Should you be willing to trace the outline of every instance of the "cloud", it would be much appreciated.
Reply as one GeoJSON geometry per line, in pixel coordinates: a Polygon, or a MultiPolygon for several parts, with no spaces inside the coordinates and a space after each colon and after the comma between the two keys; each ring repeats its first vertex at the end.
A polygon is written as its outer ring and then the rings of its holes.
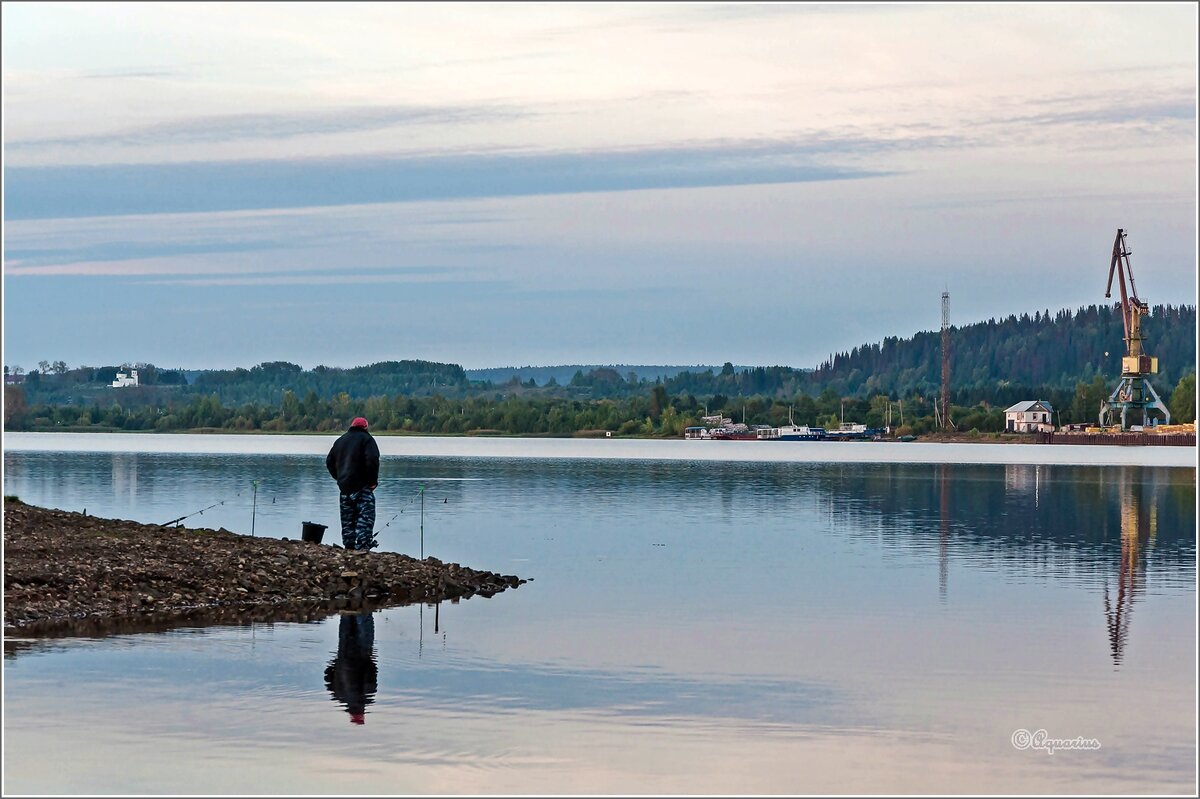
{"type": "Polygon", "coordinates": [[[343,264],[356,264],[355,269],[384,270],[399,266],[394,257],[401,252],[408,266],[454,270],[456,263],[475,263],[478,258],[512,254],[525,245],[496,239],[492,231],[497,224],[514,218],[495,209],[460,209],[437,203],[423,206],[344,206],[333,208],[53,219],[16,222],[6,226],[4,267],[5,277],[170,275],[198,277],[226,274],[249,275],[265,272],[311,272],[343,264]]]}
{"type": "Polygon", "coordinates": [[[170,78],[174,79],[182,77],[186,74],[181,69],[147,68],[130,68],[126,69],[96,70],[78,73],[77,78],[89,80],[118,80],[130,78],[170,78]]]}
{"type": "Polygon", "coordinates": [[[1015,103],[1012,107],[979,119],[975,131],[979,143],[994,147],[1023,146],[1040,143],[1074,151],[1099,150],[1114,152],[1136,147],[1195,146],[1196,105],[1190,95],[1168,92],[1153,96],[1133,98],[1078,95],[1015,103]]]}
{"type": "Polygon", "coordinates": [[[21,248],[5,248],[5,271],[9,274],[30,274],[40,268],[87,262],[108,262],[183,255],[205,255],[275,250],[281,247],[281,241],[257,240],[195,243],[179,242],[148,242],[112,241],[75,247],[21,248]]]}
{"type": "Polygon", "coordinates": [[[685,4],[679,9],[688,17],[701,21],[733,21],[746,20],[802,18],[817,15],[856,15],[876,13],[905,13],[919,12],[920,8],[898,8],[892,3],[857,3],[777,4],[751,3],[747,4],[728,4],[716,3],[691,6],[685,4]]]}
{"type": "Polygon", "coordinates": [[[281,138],[376,130],[408,125],[455,125],[489,123],[532,116],[532,112],[509,107],[480,105],[476,106],[351,106],[306,112],[219,115],[189,118],[129,128],[113,132],[84,134],[74,136],[24,139],[5,143],[8,149],[17,150],[59,146],[91,146],[102,145],[143,146],[161,144],[185,144],[281,138]]]}
{"type": "Polygon", "coordinates": [[[1035,126],[1084,124],[1121,125],[1127,123],[1150,123],[1194,120],[1196,115],[1194,87],[1179,86],[1155,92],[1143,90],[1137,92],[1061,94],[1037,98],[1023,98],[1012,101],[1021,112],[999,115],[988,121],[993,124],[1008,125],[1018,124],[1035,126]]]}
{"type": "Polygon", "coordinates": [[[770,23],[799,21],[816,16],[875,14],[882,12],[910,13],[910,9],[898,8],[889,4],[847,3],[819,4],[729,4],[725,3],[669,4],[662,5],[626,6],[614,13],[600,5],[601,12],[576,22],[538,29],[527,35],[531,40],[557,42],[576,36],[593,36],[599,31],[618,33],[668,35],[707,30],[716,25],[763,22],[770,23]]]}
{"type": "Polygon", "coordinates": [[[997,121],[1004,123],[1022,123],[1034,125],[1067,124],[1104,124],[1149,123],[1164,121],[1193,121],[1196,114],[1196,105],[1190,101],[1151,103],[1130,106],[1123,106],[1066,110],[1014,117],[997,121]]]}
{"type": "MultiPolygon", "coordinates": [[[[466,280],[446,280],[443,276],[446,270],[434,269],[397,269],[389,273],[371,274],[297,274],[208,277],[138,281],[139,285],[157,285],[202,287],[299,286],[371,285],[395,283],[419,283],[425,286],[461,285],[466,280]]],[[[480,280],[470,279],[471,287],[476,289],[486,286],[496,288],[509,286],[511,281],[480,280]]]]}
{"type": "MultiPolygon", "coordinates": [[[[736,142],[707,146],[567,152],[480,153],[407,157],[361,156],[315,159],[196,162],[175,164],[5,167],[5,220],[13,220],[332,206],[413,201],[789,183],[856,179],[882,175],[888,172],[829,164],[826,155],[871,153],[891,148],[917,146],[917,141],[901,142],[851,138],[802,142],[736,142]]],[[[924,144],[953,139],[926,137],[924,144]]]]}
{"type": "MultiPolygon", "coordinates": [[[[316,263],[292,255],[299,251],[280,248],[283,256],[272,259],[248,258],[209,259],[196,257],[196,253],[170,253],[160,256],[146,256],[123,259],[65,261],[47,265],[5,264],[5,277],[54,277],[69,276],[110,277],[188,276],[153,282],[203,285],[216,283],[212,281],[246,280],[250,283],[287,278],[316,278],[318,283],[332,277],[335,283],[341,276],[356,275],[365,280],[379,278],[379,282],[392,282],[398,280],[446,279],[457,274],[467,278],[472,271],[471,267],[422,265],[410,266],[359,264],[332,269],[326,257],[316,263]]],[[[227,252],[239,252],[232,248],[227,252]]]]}

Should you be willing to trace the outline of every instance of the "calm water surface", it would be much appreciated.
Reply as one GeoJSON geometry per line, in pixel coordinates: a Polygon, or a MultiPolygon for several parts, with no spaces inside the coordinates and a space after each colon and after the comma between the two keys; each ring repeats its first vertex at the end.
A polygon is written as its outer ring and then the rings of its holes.
{"type": "MultiPolygon", "coordinates": [[[[363,617],[334,615],[313,623],[250,623],[93,638],[5,641],[4,790],[25,793],[458,793],[1191,792],[1196,780],[1196,481],[1194,468],[1071,464],[706,461],[651,447],[631,457],[550,456],[536,449],[477,457],[424,442],[407,456],[387,442],[378,497],[382,548],[419,554],[423,484],[425,554],[534,580],[490,599],[388,609],[363,617]],[[1098,740],[1100,749],[1057,751],[1013,747],[1018,729],[1098,740]]],[[[242,437],[216,452],[128,451],[163,447],[160,437],[123,437],[121,452],[95,451],[95,437],[79,436],[17,448],[6,438],[4,491],[36,504],[159,523],[214,505],[183,524],[297,538],[303,520],[336,526],[336,490],[321,461],[329,440],[242,437]]],[[[688,442],[706,457],[721,443],[688,442]]]]}

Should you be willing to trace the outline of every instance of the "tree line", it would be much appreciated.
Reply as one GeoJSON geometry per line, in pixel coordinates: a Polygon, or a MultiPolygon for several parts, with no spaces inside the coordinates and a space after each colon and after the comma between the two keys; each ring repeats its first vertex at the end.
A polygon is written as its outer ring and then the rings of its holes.
{"type": "MultiPolygon", "coordinates": [[[[286,389],[279,404],[251,402],[228,406],[215,393],[161,405],[124,406],[117,402],[108,405],[28,404],[18,387],[6,387],[5,422],[6,430],[116,430],[172,432],[211,430],[258,432],[332,432],[344,429],[355,416],[366,416],[375,431],[390,433],[548,435],[603,435],[679,437],[685,427],[702,424],[702,417],[720,414],[742,423],[776,426],[793,423],[836,428],[843,420],[878,427],[890,426],[897,435],[927,433],[937,429],[934,411],[937,394],[896,398],[877,392],[865,397],[842,397],[829,387],[815,397],[802,392],[786,400],[762,395],[697,397],[694,393],[670,395],[664,385],[658,383],[647,394],[617,399],[585,400],[546,396],[458,397],[401,395],[354,398],[344,392],[325,400],[311,389],[303,398],[286,389]]],[[[1099,376],[1090,383],[1079,383],[1071,390],[1055,390],[1047,395],[1024,394],[1049,400],[1057,412],[1057,423],[1095,422],[1100,401],[1108,396],[1109,388],[1099,376]]],[[[951,403],[951,419],[958,430],[979,433],[998,433],[1004,429],[1004,406],[984,400],[971,405],[951,403]]],[[[1175,422],[1195,420],[1195,373],[1183,377],[1168,396],[1175,422]]]]}
{"type": "MultiPolygon", "coordinates": [[[[1124,349],[1123,326],[1117,306],[1088,306],[1073,312],[1068,309],[995,319],[950,329],[950,382],[955,398],[989,397],[994,404],[1042,398],[1055,391],[1073,391],[1077,383],[1089,383],[1096,377],[1116,382],[1124,349]],[[1029,396],[1031,390],[1041,397],[1029,396]]],[[[684,391],[700,394],[770,394],[786,396],[802,391],[815,395],[828,388],[840,395],[869,396],[879,393],[900,397],[931,394],[940,391],[942,347],[940,331],[924,331],[904,340],[894,336],[832,355],[812,371],[784,367],[758,367],[737,371],[728,363],[720,372],[684,372],[664,382],[672,393],[684,391]]],[[[1196,369],[1196,306],[1157,305],[1142,321],[1147,352],[1159,359],[1160,372],[1153,382],[1169,390],[1180,378],[1196,369]]]]}
{"type": "MultiPolygon", "coordinates": [[[[749,424],[795,423],[828,426],[843,418],[876,426],[899,424],[902,405],[905,426],[918,433],[933,426],[932,401],[940,389],[941,335],[924,331],[906,339],[892,338],[832,355],[815,369],[772,366],[685,371],[654,381],[610,367],[577,370],[568,382],[521,380],[515,373],[507,382],[471,381],[461,366],[418,360],[390,361],[352,368],[318,366],[310,370],[282,360],[246,368],[200,371],[189,384],[184,372],[139,363],[139,387],[108,388],[120,367],[67,367],[64,362],[43,362],[17,386],[6,386],[6,429],[97,428],[144,430],[228,429],[245,430],[334,430],[371,406],[387,430],[432,433],[468,433],[474,431],[560,435],[602,429],[620,434],[675,435],[704,416],[719,413],[749,424]]],[[[1124,347],[1120,314],[1114,306],[1091,306],[1077,310],[1015,315],[950,329],[952,419],[960,429],[987,432],[1003,429],[1003,408],[1025,399],[1047,399],[1059,414],[1058,423],[1094,422],[1100,403],[1115,386],[1124,347]]],[[[1152,379],[1178,422],[1194,419],[1196,307],[1159,305],[1142,321],[1148,351],[1159,358],[1160,373],[1152,379]]]]}

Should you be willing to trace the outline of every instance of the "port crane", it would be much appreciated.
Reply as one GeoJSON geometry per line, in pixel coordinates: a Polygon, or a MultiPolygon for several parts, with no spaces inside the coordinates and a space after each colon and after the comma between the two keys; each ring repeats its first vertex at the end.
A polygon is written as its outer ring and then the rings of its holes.
{"type": "Polygon", "coordinates": [[[1121,299],[1120,308],[1124,329],[1125,354],[1123,358],[1120,382],[1107,401],[1101,403],[1099,423],[1102,428],[1112,426],[1118,413],[1121,432],[1128,431],[1133,427],[1158,424],[1157,420],[1151,420],[1150,411],[1157,410],[1163,417],[1163,423],[1170,424],[1170,413],[1151,385],[1147,375],[1158,373],[1157,358],[1144,353],[1140,319],[1149,312],[1149,305],[1138,297],[1126,242],[1126,231],[1118,228],[1113,246],[1105,298],[1111,297],[1114,276],[1117,280],[1121,299]]]}

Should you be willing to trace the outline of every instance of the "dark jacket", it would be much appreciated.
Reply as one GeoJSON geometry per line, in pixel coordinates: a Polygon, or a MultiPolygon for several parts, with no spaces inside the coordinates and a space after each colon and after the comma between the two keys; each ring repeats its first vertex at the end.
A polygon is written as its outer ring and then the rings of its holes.
{"type": "Polygon", "coordinates": [[[337,481],[341,494],[349,494],[378,483],[378,478],[380,455],[377,444],[366,429],[359,427],[352,427],[336,441],[327,456],[326,465],[330,475],[337,481]]]}

